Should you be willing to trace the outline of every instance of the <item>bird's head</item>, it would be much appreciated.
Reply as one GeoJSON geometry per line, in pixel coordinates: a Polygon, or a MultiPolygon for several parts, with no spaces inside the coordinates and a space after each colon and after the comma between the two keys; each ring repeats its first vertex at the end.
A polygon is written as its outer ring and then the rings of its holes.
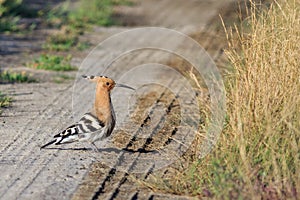
{"type": "Polygon", "coordinates": [[[117,83],[113,80],[105,76],[91,76],[83,75],[82,77],[96,83],[98,87],[100,87],[107,90],[107,91],[111,91],[114,87],[122,87],[130,89],[135,90],[135,89],[129,86],[123,84],[119,84],[117,83]]]}

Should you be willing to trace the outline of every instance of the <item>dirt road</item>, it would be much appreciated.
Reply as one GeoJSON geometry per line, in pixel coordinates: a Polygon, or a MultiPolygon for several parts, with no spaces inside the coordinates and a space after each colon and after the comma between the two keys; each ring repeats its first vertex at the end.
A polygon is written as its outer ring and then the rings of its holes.
{"type": "MultiPolygon", "coordinates": [[[[12,84],[0,85],[0,90],[12,96],[14,100],[12,108],[6,109],[0,117],[0,144],[0,168],[1,172],[0,187],[0,199],[128,199],[187,199],[188,197],[163,194],[156,193],[136,183],[131,174],[123,171],[117,171],[100,161],[98,153],[91,151],[87,144],[72,144],[40,151],[39,146],[49,140],[52,135],[74,121],[77,116],[72,117],[72,108],[73,82],[58,84],[47,82],[45,83],[21,84],[12,84]]],[[[209,29],[213,29],[211,24],[221,10],[229,6],[234,0],[221,1],[215,0],[191,0],[187,1],[177,0],[146,0],[137,2],[134,6],[117,8],[118,17],[122,18],[130,26],[158,26],[170,28],[189,34],[209,29]]],[[[118,141],[120,131],[116,130],[114,138],[115,146],[103,147],[102,155],[114,157],[115,166],[123,162],[126,163],[126,156],[119,151],[117,147],[123,148],[133,146],[133,154],[139,157],[148,146],[149,140],[145,139],[138,141],[131,135],[118,141]]],[[[143,94],[147,101],[160,101],[173,112],[177,112],[174,97],[170,97],[168,91],[158,87],[156,94],[143,94]]],[[[113,34],[132,28],[130,27],[113,27],[111,28],[96,28],[94,32],[86,35],[93,44],[97,44],[113,34]]],[[[165,57],[158,53],[146,51],[134,57],[136,63],[140,64],[146,61],[166,63],[165,57]]],[[[152,166],[148,166],[148,170],[134,176],[139,179],[146,179],[152,171],[152,166]]],[[[113,96],[117,108],[118,104],[118,97],[122,96],[123,90],[115,90],[113,96]]],[[[115,46],[117,51],[136,41],[126,41],[115,46]]],[[[144,126],[147,122],[147,116],[142,116],[138,121],[138,127],[144,126]]],[[[202,44],[205,48],[210,49],[210,45],[213,39],[211,38],[202,44]]],[[[217,58],[220,53],[219,48],[214,48],[212,57],[217,58]]],[[[135,160],[130,159],[126,166],[136,166],[135,160]]],[[[117,115],[122,115],[126,108],[121,109],[116,109],[117,115]]],[[[90,93],[89,87],[82,87],[82,93],[90,93]]],[[[79,66],[82,60],[74,58],[74,62],[79,66]]],[[[114,54],[114,50],[110,52],[99,52],[106,54],[114,54]]],[[[89,72],[97,75],[98,71],[93,72],[94,67],[89,72]]],[[[174,80],[170,80],[169,85],[174,84],[174,80]]],[[[116,77],[120,72],[114,71],[116,77]]],[[[125,57],[123,65],[127,65],[125,57]]],[[[131,56],[127,61],[133,61],[131,56]]],[[[90,60],[90,64],[97,60],[90,60]]],[[[163,119],[163,115],[157,117],[163,119]]],[[[149,104],[143,102],[144,106],[149,104]]],[[[101,67],[101,63],[96,63],[101,67]]],[[[119,129],[123,128],[119,124],[119,129]]]]}

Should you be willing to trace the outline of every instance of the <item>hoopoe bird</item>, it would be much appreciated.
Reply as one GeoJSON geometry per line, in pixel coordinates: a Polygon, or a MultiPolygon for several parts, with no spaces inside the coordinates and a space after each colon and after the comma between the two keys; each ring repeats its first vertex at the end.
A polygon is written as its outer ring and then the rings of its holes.
{"type": "Polygon", "coordinates": [[[46,147],[52,144],[58,145],[66,143],[70,143],[80,141],[87,141],[91,143],[94,150],[98,151],[98,149],[94,142],[105,139],[110,136],[115,126],[116,120],[115,114],[111,100],[111,96],[110,93],[114,87],[122,87],[130,89],[135,90],[135,89],[126,85],[120,84],[115,83],[115,81],[105,76],[89,76],[83,75],[82,77],[96,83],[96,92],[95,97],[94,106],[91,112],[84,114],[82,118],[74,124],[68,127],[64,130],[55,135],[53,140],[45,145],[41,146],[41,149],[46,147]]]}

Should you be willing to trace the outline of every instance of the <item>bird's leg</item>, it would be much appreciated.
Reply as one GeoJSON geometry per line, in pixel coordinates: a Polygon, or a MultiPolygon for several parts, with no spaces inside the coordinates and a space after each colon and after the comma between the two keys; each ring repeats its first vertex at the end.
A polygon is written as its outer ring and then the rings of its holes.
{"type": "Polygon", "coordinates": [[[91,142],[92,149],[96,152],[99,152],[99,150],[97,146],[96,146],[94,142],[91,142]]]}

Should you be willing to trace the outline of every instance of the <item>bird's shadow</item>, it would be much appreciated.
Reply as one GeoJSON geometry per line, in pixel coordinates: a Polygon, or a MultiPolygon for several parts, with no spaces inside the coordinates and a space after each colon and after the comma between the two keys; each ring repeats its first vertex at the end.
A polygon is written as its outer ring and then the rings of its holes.
{"type": "MultiPolygon", "coordinates": [[[[160,153],[156,150],[148,150],[141,148],[139,148],[135,150],[134,149],[122,148],[109,147],[107,148],[98,148],[98,152],[103,152],[112,153],[112,152],[116,153],[120,153],[126,151],[124,152],[133,153],[160,153]]],[[[91,148],[70,148],[54,147],[50,147],[48,148],[42,148],[45,149],[59,150],[68,151],[95,151],[91,148]]]]}

